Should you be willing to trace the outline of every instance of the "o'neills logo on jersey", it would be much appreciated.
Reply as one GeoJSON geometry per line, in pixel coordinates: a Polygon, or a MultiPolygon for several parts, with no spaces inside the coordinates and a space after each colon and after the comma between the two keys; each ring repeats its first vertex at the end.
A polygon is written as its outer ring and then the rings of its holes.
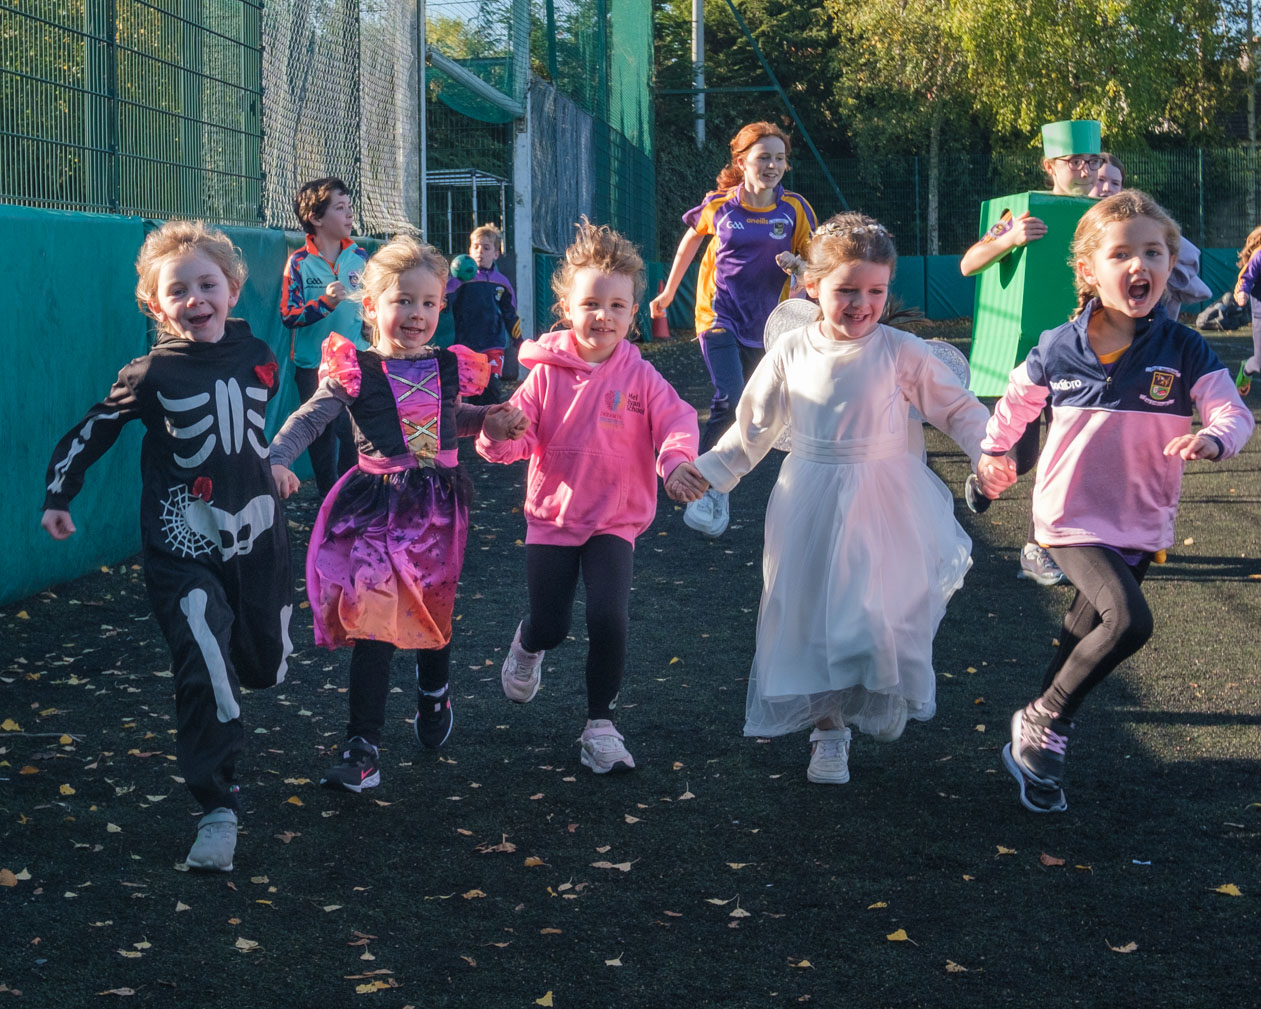
{"type": "Polygon", "coordinates": [[[1152,372],[1152,377],[1149,394],[1153,400],[1160,401],[1167,399],[1171,392],[1176,376],[1175,372],[1162,370],[1156,370],[1152,372]]]}

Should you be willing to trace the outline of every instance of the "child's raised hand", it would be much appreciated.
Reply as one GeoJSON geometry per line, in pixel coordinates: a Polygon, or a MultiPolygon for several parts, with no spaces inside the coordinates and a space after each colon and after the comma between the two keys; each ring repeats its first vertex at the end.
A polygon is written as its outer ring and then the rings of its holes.
{"type": "Polygon", "coordinates": [[[1031,216],[1030,212],[1026,210],[1014,221],[1011,231],[1013,246],[1024,246],[1045,236],[1048,229],[1044,221],[1036,217],[1031,216]]]}
{"type": "Polygon", "coordinates": [[[300,481],[292,471],[284,466],[273,464],[271,470],[278,494],[281,499],[287,499],[299,489],[300,481]]]}
{"type": "Polygon", "coordinates": [[[43,514],[41,521],[42,528],[55,540],[65,540],[75,533],[76,529],[69,512],[65,510],[47,509],[43,514]]]}
{"type": "Polygon", "coordinates": [[[348,293],[343,284],[339,281],[334,281],[327,285],[324,292],[324,298],[335,306],[339,304],[348,297],[348,293]]]}
{"type": "Polygon", "coordinates": [[[1163,451],[1165,456],[1172,456],[1177,455],[1186,460],[1212,460],[1217,458],[1220,453],[1219,444],[1212,438],[1199,434],[1187,434],[1173,439],[1165,447],[1163,451]]]}
{"type": "Polygon", "coordinates": [[[668,496],[676,502],[688,503],[699,499],[709,487],[709,483],[692,462],[683,462],[674,468],[666,478],[665,489],[668,496]]]}
{"type": "Polygon", "coordinates": [[[520,409],[508,401],[490,407],[483,419],[483,430],[490,439],[498,441],[514,440],[524,435],[530,426],[529,417],[520,409]]]}
{"type": "Polygon", "coordinates": [[[1006,456],[992,456],[984,453],[977,464],[977,475],[982,491],[988,498],[995,499],[1018,480],[1015,463],[1006,456]]]}

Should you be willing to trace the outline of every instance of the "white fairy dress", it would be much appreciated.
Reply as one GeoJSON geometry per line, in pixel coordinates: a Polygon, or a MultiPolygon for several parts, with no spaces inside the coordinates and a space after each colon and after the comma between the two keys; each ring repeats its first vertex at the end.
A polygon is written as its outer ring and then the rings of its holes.
{"type": "Polygon", "coordinates": [[[936,712],[932,641],[948,602],[970,566],[971,540],[954,519],[952,493],[907,444],[911,408],[958,443],[976,464],[989,413],[946,365],[915,335],[882,325],[860,340],[832,341],[815,322],[781,335],[752,375],[737,406],[735,423],[696,464],[715,489],[727,492],[772,449],[787,427],[792,443],[767,506],[763,566],[764,582],[746,710],[745,735],[774,737],[808,727],[826,717],[839,715],[847,725],[882,738],[897,738],[908,719],[927,720],[936,712]]]}

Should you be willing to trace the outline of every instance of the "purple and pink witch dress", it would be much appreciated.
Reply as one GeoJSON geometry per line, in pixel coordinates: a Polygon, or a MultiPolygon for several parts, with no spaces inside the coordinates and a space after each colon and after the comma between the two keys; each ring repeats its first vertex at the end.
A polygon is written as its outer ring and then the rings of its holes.
{"type": "Polygon", "coordinates": [[[468,485],[457,465],[457,436],[478,433],[483,409],[460,407],[456,396],[480,393],[489,377],[489,359],[464,347],[424,348],[415,358],[384,358],[373,349],[361,350],[335,332],[324,342],[320,389],[287,420],[271,445],[272,463],[289,467],[320,430],[343,409],[351,411],[359,462],[338,480],[321,505],[310,538],[306,567],[308,597],[313,611],[316,643],[333,649],[359,640],[385,640],[401,648],[437,650],[450,642],[453,607],[467,539],[468,485]]]}

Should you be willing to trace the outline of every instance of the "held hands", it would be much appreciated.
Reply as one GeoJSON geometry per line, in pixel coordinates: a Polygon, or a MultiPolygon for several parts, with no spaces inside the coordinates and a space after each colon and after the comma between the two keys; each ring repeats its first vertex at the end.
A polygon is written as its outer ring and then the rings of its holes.
{"type": "Polygon", "coordinates": [[[526,414],[510,402],[504,402],[490,407],[483,419],[483,431],[491,440],[500,441],[514,440],[523,436],[530,427],[530,423],[526,414]]]}
{"type": "Polygon", "coordinates": [[[996,499],[1007,489],[1017,482],[1016,464],[1005,456],[992,456],[984,453],[977,464],[977,476],[983,493],[990,499],[996,499]]]}
{"type": "Polygon", "coordinates": [[[1219,457],[1219,446],[1213,439],[1200,434],[1187,434],[1173,439],[1165,447],[1162,453],[1166,456],[1178,455],[1184,460],[1213,460],[1219,457]]]}
{"type": "Polygon", "coordinates": [[[335,307],[348,297],[348,293],[345,287],[340,281],[334,281],[327,285],[324,292],[324,298],[335,307]]]}
{"type": "Polygon", "coordinates": [[[273,464],[271,470],[278,494],[281,499],[286,499],[296,493],[300,486],[300,481],[292,471],[284,466],[273,464]]]}
{"type": "Polygon", "coordinates": [[[699,499],[709,487],[709,483],[692,462],[683,462],[674,468],[665,480],[665,489],[668,496],[676,502],[689,503],[699,499]]]}
{"type": "Polygon", "coordinates": [[[1012,244],[1017,247],[1024,246],[1045,236],[1048,229],[1044,221],[1030,215],[1029,211],[1024,211],[1013,223],[1010,234],[1012,244]]]}
{"type": "Polygon", "coordinates": [[[65,510],[47,509],[43,514],[41,521],[42,528],[55,540],[65,540],[75,533],[76,529],[69,512],[65,510]]]}

